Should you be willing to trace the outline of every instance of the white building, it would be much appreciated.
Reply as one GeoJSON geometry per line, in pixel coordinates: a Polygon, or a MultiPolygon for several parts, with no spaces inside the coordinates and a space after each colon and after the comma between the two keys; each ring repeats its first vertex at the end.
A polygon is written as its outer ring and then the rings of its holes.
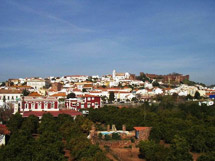
{"type": "Polygon", "coordinates": [[[129,79],[130,78],[130,74],[128,72],[124,73],[117,73],[116,70],[113,70],[112,76],[113,80],[120,81],[118,80],[129,79]]]}
{"type": "Polygon", "coordinates": [[[23,112],[26,111],[59,111],[58,104],[58,97],[49,96],[49,97],[38,96],[34,95],[36,96],[31,95],[33,96],[25,96],[22,100],[21,109],[23,112]]]}
{"type": "Polygon", "coordinates": [[[87,80],[88,78],[88,76],[84,75],[71,75],[69,76],[65,76],[66,79],[70,82],[82,82],[87,80]]]}
{"type": "Polygon", "coordinates": [[[43,79],[30,79],[28,80],[27,81],[27,86],[31,86],[32,87],[36,90],[38,90],[42,88],[48,84],[49,82],[43,79]]]}
{"type": "Polygon", "coordinates": [[[13,103],[21,100],[22,92],[23,91],[15,90],[5,90],[1,89],[0,92],[0,105],[1,107],[4,103],[4,99],[5,101],[5,103],[13,103]]]}

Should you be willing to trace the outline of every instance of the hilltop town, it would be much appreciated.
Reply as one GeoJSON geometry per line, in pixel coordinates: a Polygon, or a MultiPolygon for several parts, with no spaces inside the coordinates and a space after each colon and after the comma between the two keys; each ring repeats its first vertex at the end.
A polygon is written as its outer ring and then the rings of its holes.
{"type": "Polygon", "coordinates": [[[9,80],[0,84],[0,105],[1,107],[5,106],[18,107],[14,110],[18,110],[22,113],[26,111],[40,111],[45,110],[53,111],[58,110],[61,108],[72,109],[78,112],[80,109],[93,108],[99,108],[106,104],[118,104],[127,105],[136,103],[151,102],[156,101],[158,96],[169,95],[175,95],[185,99],[183,100],[198,100],[209,105],[213,105],[213,100],[215,97],[215,88],[210,88],[200,83],[196,83],[189,80],[189,75],[184,75],[176,73],[165,75],[147,74],[141,72],[139,76],[136,76],[127,72],[123,73],[117,73],[114,69],[112,74],[101,76],[96,75],[92,76],[80,75],[71,75],[60,77],[54,77],[42,78],[38,77],[30,78],[7,79],[9,80]],[[41,103],[32,103],[34,102],[38,102],[39,99],[41,103]],[[46,104],[43,103],[44,101],[49,102],[46,104]]]}
{"type": "Polygon", "coordinates": [[[215,87],[208,87],[201,83],[197,83],[190,80],[189,75],[184,75],[177,73],[173,73],[166,75],[162,75],[150,74],[141,72],[139,76],[129,73],[119,73],[113,70],[112,74],[101,76],[72,75],[57,77],[39,78],[41,77],[10,79],[0,84],[0,160],[12,159],[25,160],[68,160],[92,160],[101,161],[118,160],[131,161],[152,160],[156,161],[171,160],[203,161],[205,158],[214,159],[213,151],[215,146],[213,137],[215,137],[214,118],[215,111],[214,107],[215,87]]]}

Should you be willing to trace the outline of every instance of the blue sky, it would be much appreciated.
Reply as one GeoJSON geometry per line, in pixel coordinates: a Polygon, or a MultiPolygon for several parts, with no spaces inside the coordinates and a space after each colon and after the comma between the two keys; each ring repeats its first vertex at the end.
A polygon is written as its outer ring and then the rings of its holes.
{"type": "Polygon", "coordinates": [[[215,73],[214,69],[215,59],[215,0],[105,0],[0,0],[0,82],[11,78],[37,76],[60,76],[73,74],[102,75],[107,73],[111,73],[113,69],[122,72],[138,73],[141,72],[161,74],[166,74],[174,72],[178,72],[184,74],[190,74],[192,80],[209,84],[215,84],[215,73]]]}

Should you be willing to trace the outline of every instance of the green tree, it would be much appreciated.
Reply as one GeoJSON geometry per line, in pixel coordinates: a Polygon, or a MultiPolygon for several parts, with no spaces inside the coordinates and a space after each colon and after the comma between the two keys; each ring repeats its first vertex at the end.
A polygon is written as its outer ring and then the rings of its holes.
{"type": "Polygon", "coordinates": [[[112,92],[109,92],[109,101],[112,102],[116,99],[115,98],[114,92],[110,91],[112,92]]]}
{"type": "Polygon", "coordinates": [[[37,133],[37,129],[39,126],[39,118],[33,115],[30,115],[27,119],[26,117],[26,121],[25,119],[22,124],[21,129],[27,131],[31,134],[33,133],[37,133]]]}
{"type": "Polygon", "coordinates": [[[115,140],[121,140],[121,136],[117,133],[112,133],[112,139],[115,140]]]}
{"type": "Polygon", "coordinates": [[[67,99],[72,98],[76,98],[76,97],[75,93],[71,93],[67,95],[67,99]]]}
{"type": "Polygon", "coordinates": [[[82,92],[86,92],[88,91],[84,88],[83,87],[82,92]]]}
{"type": "Polygon", "coordinates": [[[30,93],[31,92],[25,89],[22,91],[23,96],[28,96],[30,93]]]}
{"type": "Polygon", "coordinates": [[[23,120],[22,116],[18,113],[14,114],[16,115],[13,115],[7,124],[7,126],[12,133],[16,133],[21,126],[23,121],[23,120]]]}
{"type": "Polygon", "coordinates": [[[142,157],[146,159],[148,161],[163,161],[165,160],[168,153],[168,149],[164,148],[163,146],[152,141],[141,141],[138,146],[139,146],[139,150],[142,157]]]}
{"type": "Polygon", "coordinates": [[[200,156],[197,160],[198,161],[215,161],[215,152],[209,152],[211,153],[207,153],[200,156]]]}
{"type": "Polygon", "coordinates": [[[155,87],[159,87],[161,85],[156,81],[155,81],[151,84],[155,87]]]}
{"type": "Polygon", "coordinates": [[[199,92],[197,91],[196,90],[194,97],[196,99],[200,99],[201,97],[199,92]]]}
{"type": "Polygon", "coordinates": [[[167,161],[193,161],[192,156],[189,152],[190,147],[189,146],[186,140],[184,140],[186,139],[177,135],[176,134],[173,140],[173,144],[172,142],[170,149],[170,152],[167,158],[167,161]]]}
{"type": "Polygon", "coordinates": [[[111,140],[111,136],[107,134],[106,133],[105,138],[106,141],[111,140]]]}
{"type": "Polygon", "coordinates": [[[5,82],[2,82],[0,86],[5,86],[6,85],[5,82]]]}

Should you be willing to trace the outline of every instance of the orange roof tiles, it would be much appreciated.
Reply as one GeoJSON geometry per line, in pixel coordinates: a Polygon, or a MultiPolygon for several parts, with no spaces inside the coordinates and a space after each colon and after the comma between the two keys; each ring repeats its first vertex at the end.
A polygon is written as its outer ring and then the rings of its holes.
{"type": "Polygon", "coordinates": [[[9,90],[1,89],[0,92],[2,94],[21,94],[22,92],[23,91],[17,90],[9,90]]]}
{"type": "Polygon", "coordinates": [[[65,92],[61,92],[59,93],[54,94],[51,96],[60,97],[58,96],[65,97],[66,97],[66,93],[65,92]]]}
{"type": "Polygon", "coordinates": [[[40,94],[36,92],[33,92],[28,95],[29,96],[43,96],[41,95],[40,94]]]}
{"type": "Polygon", "coordinates": [[[90,87],[94,87],[93,86],[92,84],[84,84],[84,88],[90,87]]]}
{"type": "Polygon", "coordinates": [[[89,93],[101,93],[101,91],[92,91],[89,93]]]}
{"type": "Polygon", "coordinates": [[[151,127],[134,127],[134,129],[138,131],[145,130],[151,127]]]}
{"type": "Polygon", "coordinates": [[[77,89],[73,89],[73,91],[81,92],[81,90],[77,89]]]}

